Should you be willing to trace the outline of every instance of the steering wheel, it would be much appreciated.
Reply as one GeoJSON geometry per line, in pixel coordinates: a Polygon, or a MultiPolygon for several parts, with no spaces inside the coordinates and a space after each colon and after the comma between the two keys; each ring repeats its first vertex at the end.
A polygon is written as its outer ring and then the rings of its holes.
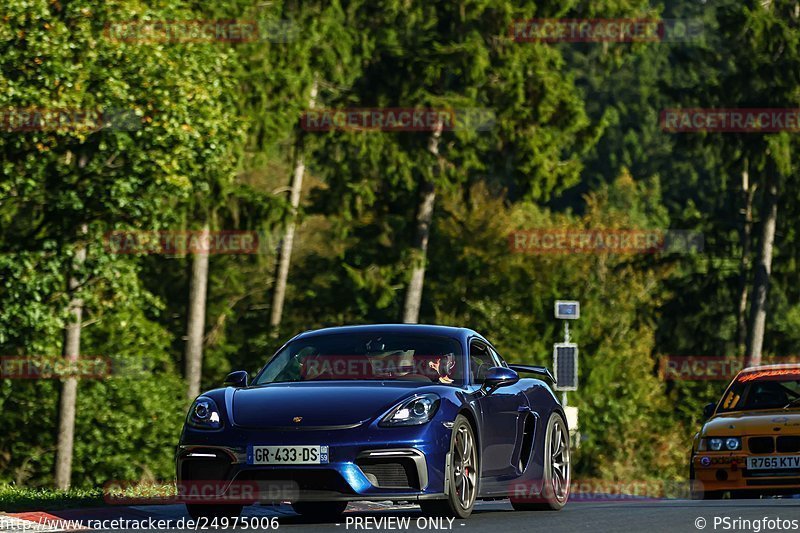
{"type": "Polygon", "coordinates": [[[474,380],[477,383],[483,383],[486,373],[490,367],[488,363],[480,363],[474,374],[475,377],[474,380]]]}

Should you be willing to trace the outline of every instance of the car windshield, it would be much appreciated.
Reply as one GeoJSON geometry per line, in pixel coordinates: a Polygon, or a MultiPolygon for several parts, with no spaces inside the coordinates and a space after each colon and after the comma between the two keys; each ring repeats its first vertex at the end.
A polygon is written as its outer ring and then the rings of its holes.
{"type": "Polygon", "coordinates": [[[800,370],[766,370],[747,373],[739,376],[726,392],[717,411],[722,412],[789,408],[800,409],[800,370]]]}
{"type": "Polygon", "coordinates": [[[333,380],[384,380],[417,381],[421,383],[438,383],[459,386],[463,384],[462,353],[459,342],[451,338],[429,335],[380,334],[349,334],[320,335],[293,341],[276,354],[257,377],[254,384],[261,385],[270,383],[333,380]]]}

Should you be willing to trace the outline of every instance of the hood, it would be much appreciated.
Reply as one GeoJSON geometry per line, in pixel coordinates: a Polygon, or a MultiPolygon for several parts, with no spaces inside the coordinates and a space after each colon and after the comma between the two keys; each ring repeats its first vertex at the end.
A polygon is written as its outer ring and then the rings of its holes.
{"type": "Polygon", "coordinates": [[[703,428],[702,436],[730,436],[795,434],[800,436],[800,410],[791,410],[775,409],[759,411],[734,412],[718,415],[707,421],[703,428]]]}
{"type": "Polygon", "coordinates": [[[404,398],[423,392],[435,392],[436,387],[423,387],[413,382],[382,382],[366,383],[362,381],[357,383],[332,382],[320,383],[277,383],[251,388],[235,389],[232,401],[232,418],[235,425],[250,428],[307,428],[311,427],[320,428],[350,427],[362,424],[382,414],[404,398]],[[295,422],[296,417],[301,417],[301,422],[295,422]]]}

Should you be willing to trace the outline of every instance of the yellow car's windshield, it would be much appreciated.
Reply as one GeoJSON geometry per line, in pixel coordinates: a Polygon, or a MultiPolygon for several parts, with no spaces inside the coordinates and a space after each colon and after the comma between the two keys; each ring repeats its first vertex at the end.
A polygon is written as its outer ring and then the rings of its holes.
{"type": "Polygon", "coordinates": [[[740,375],[726,392],[718,408],[718,412],[744,411],[753,410],[793,408],[800,408],[800,371],[793,371],[789,373],[778,373],[782,371],[764,371],[740,375]]]}

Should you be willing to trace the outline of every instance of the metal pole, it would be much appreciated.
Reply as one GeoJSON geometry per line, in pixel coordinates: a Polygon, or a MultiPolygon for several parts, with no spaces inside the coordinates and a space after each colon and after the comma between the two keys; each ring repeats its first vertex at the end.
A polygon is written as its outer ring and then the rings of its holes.
{"type": "MultiPolygon", "coordinates": [[[[564,320],[564,342],[569,344],[570,340],[569,325],[569,320],[564,320]]],[[[567,392],[562,390],[562,406],[567,406],[567,392]]]]}

